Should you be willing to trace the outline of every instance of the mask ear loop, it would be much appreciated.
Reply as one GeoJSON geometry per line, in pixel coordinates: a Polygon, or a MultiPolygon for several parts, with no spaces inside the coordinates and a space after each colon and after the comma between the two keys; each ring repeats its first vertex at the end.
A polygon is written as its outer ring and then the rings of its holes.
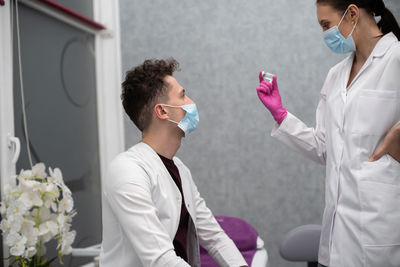
{"type": "Polygon", "coordinates": [[[169,119],[167,120],[176,124],[180,124],[179,123],[173,120],[169,119]]]}
{"type": "MultiPolygon", "coordinates": [[[[337,26],[339,28],[340,25],[347,13],[349,9],[346,9],[346,10],[339,23],[337,26]]],[[[354,31],[356,26],[357,26],[358,21],[356,21],[355,25],[354,25],[352,30],[351,32],[346,39],[350,38],[348,37],[352,35],[354,31]]]]}
{"type": "Polygon", "coordinates": [[[357,20],[351,32],[348,37],[352,35],[357,25],[358,21],[357,20]]]}
{"type": "Polygon", "coordinates": [[[341,19],[338,25],[337,24],[338,29],[340,25],[347,13],[349,9],[346,9],[346,10],[341,19]]]}
{"type": "MultiPolygon", "coordinates": [[[[178,108],[182,108],[180,106],[176,106],[165,104],[161,104],[161,105],[169,107],[178,108]]],[[[171,122],[172,122],[178,125],[179,123],[173,120],[169,119],[167,120],[171,122]]]]}

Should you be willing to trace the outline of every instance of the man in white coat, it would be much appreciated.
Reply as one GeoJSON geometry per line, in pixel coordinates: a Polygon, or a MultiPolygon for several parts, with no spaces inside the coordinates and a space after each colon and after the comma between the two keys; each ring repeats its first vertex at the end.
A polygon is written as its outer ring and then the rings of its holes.
{"type": "Polygon", "coordinates": [[[185,91],[172,75],[178,68],[178,63],[173,59],[167,60],[147,60],[141,65],[127,72],[126,79],[123,83],[122,101],[125,111],[142,133],[142,141],[116,157],[110,164],[103,187],[103,240],[100,261],[101,267],[132,267],[149,266],[154,267],[177,266],[200,266],[199,244],[205,248],[220,266],[247,266],[246,262],[232,241],[221,228],[201,197],[192,179],[190,171],[175,155],[181,144],[181,139],[195,129],[199,121],[196,105],[185,93],[185,91]]]}

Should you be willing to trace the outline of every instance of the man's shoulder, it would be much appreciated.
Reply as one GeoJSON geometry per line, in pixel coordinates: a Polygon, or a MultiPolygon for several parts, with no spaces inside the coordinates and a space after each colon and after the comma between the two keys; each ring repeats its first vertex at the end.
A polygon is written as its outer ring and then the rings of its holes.
{"type": "Polygon", "coordinates": [[[131,182],[137,182],[143,180],[148,180],[149,172],[149,168],[145,166],[147,166],[145,156],[141,152],[140,148],[136,145],[117,155],[109,164],[106,173],[105,180],[104,182],[107,190],[118,188],[124,184],[131,182]]]}

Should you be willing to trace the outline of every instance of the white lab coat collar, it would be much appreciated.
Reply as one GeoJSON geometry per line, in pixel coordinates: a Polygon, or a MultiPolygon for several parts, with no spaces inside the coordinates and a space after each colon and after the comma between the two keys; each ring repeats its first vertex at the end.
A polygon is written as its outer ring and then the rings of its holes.
{"type": "Polygon", "coordinates": [[[379,58],[384,56],[390,48],[393,45],[398,41],[397,37],[391,32],[382,37],[378,42],[374,48],[370,55],[362,67],[359,72],[347,88],[347,83],[349,78],[352,66],[354,60],[355,52],[352,53],[348,58],[344,60],[344,66],[346,70],[345,74],[344,85],[341,92],[342,98],[345,103],[347,100],[347,90],[351,88],[352,86],[362,74],[371,64],[375,58],[379,58]]]}
{"type": "MultiPolygon", "coordinates": [[[[391,32],[382,37],[377,43],[374,48],[371,54],[367,60],[370,59],[384,56],[391,46],[397,42],[398,42],[398,40],[396,36],[391,32]]],[[[345,65],[353,64],[352,63],[354,58],[355,52],[354,52],[349,55],[345,61],[345,65]]]]}
{"type": "MultiPolygon", "coordinates": [[[[141,142],[136,145],[136,149],[142,149],[146,153],[146,157],[151,155],[152,159],[157,163],[152,166],[157,169],[157,173],[164,173],[165,177],[167,177],[173,181],[173,179],[168,170],[156,151],[149,145],[143,142],[141,142]]],[[[190,183],[184,178],[188,175],[184,172],[186,171],[181,161],[175,156],[172,159],[178,170],[181,178],[181,182],[183,195],[183,199],[187,200],[190,196],[190,183]]],[[[192,207],[188,201],[185,203],[188,212],[191,218],[195,218],[195,214],[193,210],[193,204],[192,207]]],[[[175,195],[181,195],[179,188],[174,181],[175,189],[175,195]]],[[[197,222],[194,220],[194,225],[197,222]]]]}
{"type": "Polygon", "coordinates": [[[382,37],[378,42],[373,50],[371,55],[375,58],[384,56],[391,46],[398,41],[397,37],[391,32],[382,37]]]}

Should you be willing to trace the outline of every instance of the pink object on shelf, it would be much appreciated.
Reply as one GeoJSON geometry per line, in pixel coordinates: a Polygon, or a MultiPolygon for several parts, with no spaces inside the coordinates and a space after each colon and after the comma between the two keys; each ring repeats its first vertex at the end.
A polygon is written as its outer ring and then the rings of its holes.
{"type": "Polygon", "coordinates": [[[0,0],[0,5],[2,6],[6,5],[5,4],[4,0],[0,0]]]}
{"type": "Polygon", "coordinates": [[[107,28],[103,25],[95,21],[88,17],[83,15],[78,12],[59,3],[53,0],[38,0],[41,2],[49,6],[78,20],[79,20],[87,25],[91,26],[93,28],[100,30],[106,29],[107,28]]]}

